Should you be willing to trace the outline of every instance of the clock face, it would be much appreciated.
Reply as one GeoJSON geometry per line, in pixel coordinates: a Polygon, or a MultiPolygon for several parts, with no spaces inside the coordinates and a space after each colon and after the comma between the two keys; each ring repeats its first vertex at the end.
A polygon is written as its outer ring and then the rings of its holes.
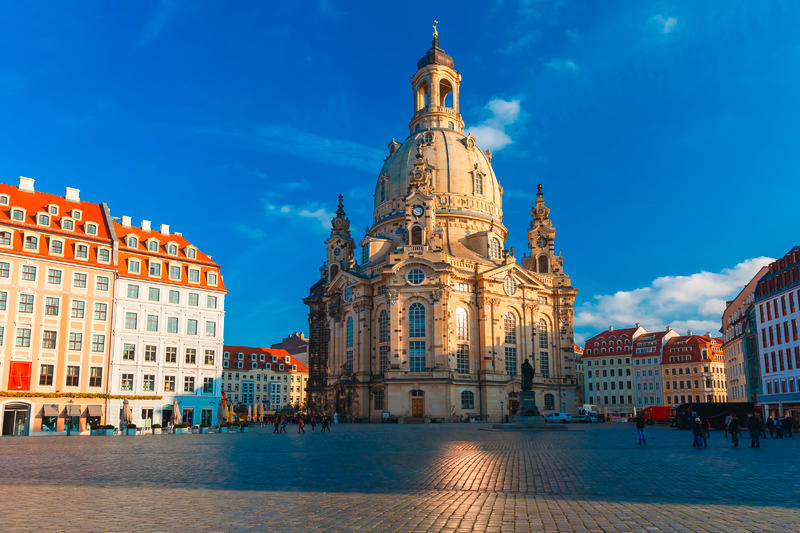
{"type": "Polygon", "coordinates": [[[334,251],[334,255],[338,257],[340,254],[340,248],[336,247],[334,251]]]}
{"type": "Polygon", "coordinates": [[[537,243],[540,248],[542,248],[546,247],[547,243],[547,241],[544,237],[540,237],[537,243]]]}
{"type": "Polygon", "coordinates": [[[414,207],[412,212],[415,216],[419,217],[420,215],[421,217],[424,212],[423,208],[420,206],[416,206],[417,207],[414,207]]]}

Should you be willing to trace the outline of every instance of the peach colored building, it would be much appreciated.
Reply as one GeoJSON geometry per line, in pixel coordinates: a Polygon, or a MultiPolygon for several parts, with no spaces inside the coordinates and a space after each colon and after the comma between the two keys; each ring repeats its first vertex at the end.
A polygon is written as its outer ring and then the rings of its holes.
{"type": "Polygon", "coordinates": [[[18,187],[0,183],[0,423],[3,435],[28,435],[64,431],[68,421],[72,432],[86,431],[88,422],[104,423],[106,405],[102,394],[106,392],[111,326],[112,298],[115,280],[113,236],[107,205],[80,201],[78,189],[67,188],[64,197],[35,191],[33,179],[20,177],[18,187]]]}

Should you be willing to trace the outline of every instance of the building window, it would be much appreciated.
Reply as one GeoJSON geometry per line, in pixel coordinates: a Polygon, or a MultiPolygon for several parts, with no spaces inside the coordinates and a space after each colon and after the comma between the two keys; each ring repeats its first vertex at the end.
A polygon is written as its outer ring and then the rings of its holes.
{"type": "Polygon", "coordinates": [[[42,364],[40,367],[40,375],[39,384],[45,386],[49,386],[53,385],[54,365],[46,364],[42,364]]]}
{"type": "Polygon", "coordinates": [[[47,282],[50,284],[61,284],[62,273],[60,270],[52,269],[48,269],[48,277],[47,282]]]}
{"type": "Polygon", "coordinates": [[[108,291],[109,289],[109,278],[105,276],[98,276],[96,280],[96,290],[101,291],[108,291]]]}
{"type": "Polygon", "coordinates": [[[155,379],[155,375],[151,374],[144,374],[142,382],[142,390],[150,392],[154,390],[155,379]]]}
{"type": "Polygon", "coordinates": [[[456,311],[456,338],[460,340],[469,340],[468,322],[467,311],[463,307],[459,307],[456,311]]]}
{"type": "Polygon", "coordinates": [[[76,245],[76,249],[75,254],[76,258],[83,259],[89,258],[88,257],[88,247],[84,245],[76,245]]]}
{"type": "Polygon", "coordinates": [[[186,348],[185,355],[185,363],[190,364],[195,364],[196,362],[196,349],[192,348],[186,348]]]}
{"type": "Polygon", "coordinates": [[[147,315],[146,329],[147,331],[158,332],[158,315],[147,315]]]}
{"type": "Polygon", "coordinates": [[[56,331],[43,330],[43,336],[42,349],[56,349],[56,341],[57,335],[56,331]]]}
{"type": "Polygon", "coordinates": [[[25,238],[25,242],[24,246],[26,249],[37,250],[38,248],[38,238],[35,236],[28,236],[26,237],[25,238]]]}
{"type": "Polygon", "coordinates": [[[165,363],[176,363],[177,359],[177,347],[165,347],[165,363]]]}
{"type": "Polygon", "coordinates": [[[549,347],[547,325],[545,320],[540,320],[538,328],[539,340],[539,345],[540,349],[546,349],[549,347]]]}
{"type": "Polygon", "coordinates": [[[95,224],[89,223],[85,225],[86,231],[86,233],[89,234],[93,235],[97,233],[97,227],[95,224]]]}
{"type": "Polygon", "coordinates": [[[205,357],[204,361],[205,365],[208,365],[213,366],[215,361],[215,350],[211,350],[207,349],[205,351],[205,357]]]}
{"type": "Polygon", "coordinates": [[[483,176],[477,172],[473,173],[473,184],[474,194],[479,195],[483,195],[483,176]]]}
{"type": "MultiPolygon", "coordinates": [[[[351,374],[353,372],[354,354],[353,350],[347,350],[346,352],[345,371],[347,374],[351,374]]],[[[283,364],[279,365],[281,371],[283,366],[283,364]]]]}
{"type": "Polygon", "coordinates": [[[167,332],[170,333],[178,333],[178,318],[176,317],[168,317],[167,320],[167,332]]]}
{"type": "Polygon", "coordinates": [[[196,258],[196,250],[193,248],[187,248],[186,250],[186,254],[188,258],[192,259],[196,258]]]}
{"type": "Polygon", "coordinates": [[[409,337],[424,337],[426,333],[425,314],[425,309],[422,303],[414,303],[409,308],[408,316],[409,330],[409,337]]]}
{"type": "Polygon", "coordinates": [[[187,334],[192,335],[197,335],[197,320],[195,319],[188,319],[187,322],[187,334]]]}
{"type": "Polygon", "coordinates": [[[154,345],[145,345],[144,356],[144,361],[156,362],[156,357],[157,347],[154,345]]]}
{"type": "Polygon", "coordinates": [[[176,290],[169,290],[168,297],[168,302],[171,304],[179,304],[180,302],[180,292],[176,290]]]}
{"type": "Polygon", "coordinates": [[[105,339],[105,335],[93,334],[92,337],[92,352],[104,352],[105,339]]]}
{"type": "Polygon", "coordinates": [[[554,410],[555,408],[555,399],[553,394],[544,394],[544,409],[547,410],[554,410]]]}
{"type": "Polygon", "coordinates": [[[492,237],[489,243],[489,257],[495,259],[500,259],[502,255],[501,244],[499,239],[492,237]]]}
{"type": "Polygon", "coordinates": [[[469,345],[464,343],[457,345],[456,358],[456,372],[458,373],[465,374],[469,373],[469,345]]]}
{"type": "Polygon", "coordinates": [[[99,261],[106,263],[110,262],[110,254],[109,250],[105,249],[98,249],[98,257],[99,261]]]}
{"type": "Polygon", "coordinates": [[[27,281],[35,281],[36,277],[36,266],[24,265],[22,271],[22,280],[27,281]]]}
{"type": "Polygon", "coordinates": [[[189,293],[188,296],[188,305],[193,306],[198,306],[199,304],[199,295],[196,293],[189,293]]]}
{"type": "Polygon", "coordinates": [[[24,221],[24,212],[21,210],[17,209],[13,209],[12,212],[12,219],[16,221],[24,221]]]}
{"type": "Polygon", "coordinates": [[[165,376],[164,379],[164,391],[167,392],[174,392],[175,390],[175,376],[165,376]]]}
{"type": "Polygon", "coordinates": [[[215,273],[209,272],[207,275],[207,280],[209,285],[217,285],[217,274],[215,273]]]}
{"type": "Polygon", "coordinates": [[[61,255],[63,254],[63,242],[59,240],[51,239],[50,242],[50,251],[52,254],[61,255]]]}
{"type": "Polygon", "coordinates": [[[168,270],[170,279],[179,280],[180,278],[180,267],[175,265],[170,265],[168,270]]]}
{"type": "Polygon", "coordinates": [[[161,263],[150,261],[149,264],[149,275],[153,277],[160,277],[161,275],[161,263]]]}
{"type": "Polygon", "coordinates": [[[517,348],[514,346],[507,346],[504,348],[505,362],[505,369],[507,374],[511,376],[517,376],[517,348]]]}
{"type": "Polygon", "coordinates": [[[195,269],[189,269],[188,274],[188,278],[190,282],[199,282],[200,280],[200,271],[195,269]]]}
{"type": "Polygon", "coordinates": [[[211,394],[215,391],[214,390],[213,378],[209,377],[205,377],[204,379],[203,386],[203,393],[206,394],[211,394]]]}
{"type": "Polygon", "coordinates": [[[207,296],[207,307],[212,309],[216,309],[217,307],[217,297],[215,296],[207,296]]]}
{"type": "Polygon", "coordinates": [[[84,318],[85,314],[85,302],[78,300],[72,300],[71,315],[72,318],[84,318]]]}
{"type": "Polygon", "coordinates": [[[121,391],[133,391],[133,381],[134,375],[131,373],[122,373],[121,376],[121,391]]]}
{"type": "MultiPolygon", "coordinates": [[[[7,308],[8,293],[5,291],[0,291],[0,310],[6,310],[7,308]]],[[[55,300],[57,305],[58,299],[56,298],[48,298],[48,300],[55,300]]],[[[56,315],[58,310],[56,306],[56,311],[56,315]]],[[[50,313],[45,313],[48,314],[50,313]]]]}
{"type": "Polygon", "coordinates": [[[504,318],[504,322],[505,344],[509,344],[516,345],[516,317],[512,312],[508,312],[504,318]]]}
{"type": "Polygon", "coordinates": [[[10,275],[10,264],[6,262],[0,262],[0,277],[8,278],[10,275]]]}
{"type": "Polygon", "coordinates": [[[133,329],[133,330],[137,329],[137,324],[138,318],[136,313],[130,312],[125,312],[125,319],[124,323],[126,329],[133,329]]]}
{"type": "Polygon", "coordinates": [[[87,275],[82,273],[75,273],[73,279],[73,286],[77,288],[87,288],[87,275]]]}
{"type": "Polygon", "coordinates": [[[66,386],[75,386],[75,387],[79,386],[80,366],[73,366],[71,365],[67,367],[66,386]]]}
{"type": "Polygon", "coordinates": [[[17,328],[16,343],[16,347],[30,347],[31,335],[31,330],[28,328],[17,328]]]}
{"type": "Polygon", "coordinates": [[[414,372],[424,372],[426,368],[425,341],[409,341],[409,371],[414,372]]]}
{"type": "Polygon", "coordinates": [[[75,332],[71,332],[69,335],[69,344],[68,349],[74,351],[78,351],[82,350],[82,333],[75,332]]]}
{"type": "Polygon", "coordinates": [[[354,325],[352,316],[347,318],[346,325],[346,347],[353,347],[354,343],[354,325]]]}
{"type": "Polygon", "coordinates": [[[140,263],[138,260],[130,259],[128,261],[128,269],[130,273],[136,273],[136,274],[140,273],[140,263]]]}
{"type": "Polygon", "coordinates": [[[466,410],[467,409],[474,409],[474,393],[471,391],[461,391],[461,408],[466,410]]]}
{"type": "Polygon", "coordinates": [[[216,322],[212,321],[206,321],[206,336],[209,336],[214,337],[216,334],[216,322]]]}
{"type": "Polygon", "coordinates": [[[123,355],[122,359],[124,360],[131,361],[135,360],[135,345],[130,343],[124,343],[123,346],[123,355]]]}
{"type": "Polygon", "coordinates": [[[160,299],[160,289],[150,287],[148,293],[148,300],[150,301],[154,301],[158,302],[160,299]]]}
{"type": "Polygon", "coordinates": [[[11,241],[12,237],[10,232],[0,232],[0,245],[9,246],[11,245],[11,241]]]}
{"type": "Polygon", "coordinates": [[[95,303],[94,310],[94,319],[104,321],[107,317],[107,303],[95,303]]]}
{"type": "Polygon", "coordinates": [[[379,347],[379,370],[381,374],[385,373],[389,367],[389,351],[390,347],[387,345],[383,345],[379,347]]]}
{"type": "Polygon", "coordinates": [[[375,410],[380,411],[384,410],[384,390],[377,390],[373,392],[373,405],[375,410]]]}
{"type": "Polygon", "coordinates": [[[149,239],[147,243],[148,250],[153,252],[157,252],[159,244],[157,240],[153,239],[149,239]]]}
{"type": "Polygon", "coordinates": [[[425,279],[425,275],[423,271],[419,269],[412,269],[407,273],[407,278],[408,282],[414,285],[418,285],[422,283],[425,279]]]}
{"type": "Polygon", "coordinates": [[[194,390],[195,378],[190,376],[188,376],[184,378],[184,392],[194,393],[194,390]]]}
{"type": "Polygon", "coordinates": [[[34,304],[34,296],[32,295],[21,294],[19,304],[19,311],[26,313],[32,313],[34,304]]]}
{"type": "Polygon", "coordinates": [[[177,255],[178,251],[178,249],[176,245],[174,244],[169,244],[167,250],[169,255],[177,255]]]}

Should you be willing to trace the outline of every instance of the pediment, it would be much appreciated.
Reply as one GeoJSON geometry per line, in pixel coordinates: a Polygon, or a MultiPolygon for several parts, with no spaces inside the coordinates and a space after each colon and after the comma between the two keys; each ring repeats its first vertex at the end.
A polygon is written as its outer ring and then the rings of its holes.
{"type": "Polygon", "coordinates": [[[363,279],[347,271],[340,270],[335,276],[334,279],[329,282],[327,290],[329,292],[335,292],[343,290],[346,287],[359,282],[363,281],[363,279]]]}
{"type": "Polygon", "coordinates": [[[502,282],[507,276],[511,275],[520,283],[543,290],[549,289],[535,275],[535,274],[515,263],[509,263],[479,274],[478,279],[491,279],[502,282]]]}

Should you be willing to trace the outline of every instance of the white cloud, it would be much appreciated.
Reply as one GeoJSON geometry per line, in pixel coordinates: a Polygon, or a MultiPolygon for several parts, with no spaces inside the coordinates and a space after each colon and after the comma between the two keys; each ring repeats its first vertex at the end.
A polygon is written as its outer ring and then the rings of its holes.
{"type": "Polygon", "coordinates": [[[545,63],[545,65],[547,68],[560,72],[577,72],[581,69],[575,62],[569,59],[565,59],[554,58],[545,63]]]}
{"type": "Polygon", "coordinates": [[[657,24],[663,34],[670,34],[678,23],[678,19],[674,17],[666,17],[663,15],[659,14],[652,17],[651,20],[657,24]]]}
{"type": "Polygon", "coordinates": [[[510,136],[506,132],[506,128],[514,124],[518,119],[520,115],[520,100],[507,100],[496,98],[491,100],[485,107],[489,110],[491,114],[489,118],[477,126],[470,128],[469,131],[478,140],[478,144],[484,148],[496,151],[501,149],[509,145],[513,142],[510,136]]]}
{"type": "Polygon", "coordinates": [[[657,278],[647,286],[627,291],[619,291],[613,294],[598,295],[578,307],[575,314],[575,328],[581,330],[581,335],[589,337],[610,325],[617,327],[630,327],[638,321],[647,329],[658,330],[670,325],[681,333],[689,329],[702,332],[709,331],[717,335],[726,301],[736,296],[761,268],[774,259],[766,257],[758,257],[743,261],[731,268],[726,268],[718,272],[701,272],[683,276],[665,276],[657,278]]]}
{"type": "Polygon", "coordinates": [[[281,216],[297,219],[307,222],[311,222],[311,228],[317,231],[321,230],[327,232],[330,228],[330,222],[334,217],[334,213],[326,209],[322,206],[314,203],[298,206],[287,204],[280,205],[268,202],[264,204],[265,211],[268,215],[281,216]]]}

